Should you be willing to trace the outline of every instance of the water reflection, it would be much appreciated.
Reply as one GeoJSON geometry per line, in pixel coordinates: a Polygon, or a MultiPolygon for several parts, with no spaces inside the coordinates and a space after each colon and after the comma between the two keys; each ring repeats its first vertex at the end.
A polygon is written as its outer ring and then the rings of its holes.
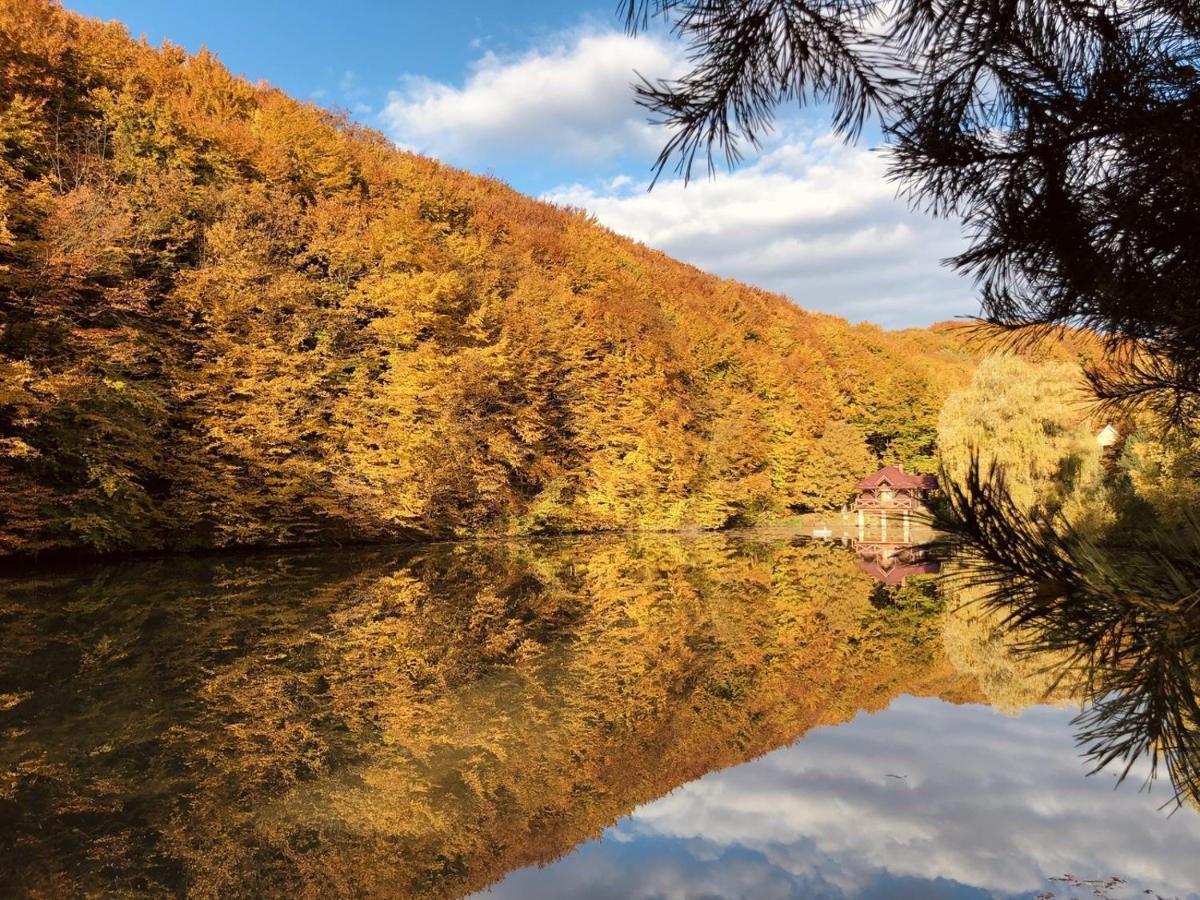
{"type": "Polygon", "coordinates": [[[929,558],[923,545],[900,542],[876,542],[858,541],[853,544],[855,551],[859,556],[859,569],[877,580],[889,585],[904,585],[910,577],[937,574],[940,570],[939,561],[929,558]]]}
{"type": "MultiPolygon", "coordinates": [[[[562,541],[164,561],[7,580],[0,604],[0,858],[0,895],[111,894],[218,896],[459,896],[484,887],[523,867],[554,860],[637,808],[693,780],[789,744],[812,730],[884,708],[902,694],[973,703],[983,700],[976,674],[957,671],[940,649],[947,622],[926,578],[881,585],[841,546],[744,535],[562,541]]],[[[981,768],[981,817],[997,801],[981,768]]],[[[840,797],[839,782],[830,776],[825,790],[840,797]]]]}
{"type": "Polygon", "coordinates": [[[945,898],[1192,897],[1200,880],[1200,817],[1193,813],[1167,818],[1146,794],[1112,790],[1112,779],[1085,779],[1070,739],[1070,711],[1044,706],[1029,708],[1019,718],[999,716],[985,706],[952,704],[932,698],[903,697],[882,712],[860,715],[844,726],[814,729],[796,744],[737,767],[709,775],[639,809],[550,868],[518,871],[482,897],[499,899],[697,897],[945,898]]]}
{"type": "Polygon", "coordinates": [[[836,513],[814,516],[805,529],[805,537],[818,541],[834,541],[851,548],[860,558],[859,569],[876,580],[888,585],[904,585],[910,577],[932,575],[941,571],[941,565],[926,549],[935,536],[926,517],[913,514],[906,510],[872,510],[869,515],[860,510],[853,512],[843,508],[840,517],[836,513]]]}
{"type": "Polygon", "coordinates": [[[707,537],[689,541],[666,538],[433,547],[398,558],[379,552],[174,561],[12,581],[5,590],[0,692],[4,695],[0,827],[3,893],[161,892],[213,896],[274,894],[455,896],[483,886],[515,868],[556,857],[635,807],[703,774],[781,746],[812,727],[884,705],[900,691],[970,693],[969,683],[936,657],[936,623],[920,597],[883,603],[851,555],[836,547],[707,537]]]}

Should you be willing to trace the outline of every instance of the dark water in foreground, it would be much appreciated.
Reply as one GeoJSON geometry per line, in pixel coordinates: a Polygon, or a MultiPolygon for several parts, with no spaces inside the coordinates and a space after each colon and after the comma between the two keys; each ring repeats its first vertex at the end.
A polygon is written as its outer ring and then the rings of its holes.
{"type": "Polygon", "coordinates": [[[1188,806],[1171,816],[1159,809],[1169,792],[1139,793],[1137,776],[1114,792],[1109,774],[1087,778],[1071,739],[1070,706],[1037,705],[1044,687],[1021,675],[987,625],[945,613],[921,578],[885,585],[863,570],[852,551],[763,535],[565,541],[158,561],[23,576],[0,581],[0,896],[460,896],[488,888],[498,897],[1067,897],[1200,896],[1200,817],[1188,806]],[[1074,886],[1060,877],[1124,883],[1074,886]]]}

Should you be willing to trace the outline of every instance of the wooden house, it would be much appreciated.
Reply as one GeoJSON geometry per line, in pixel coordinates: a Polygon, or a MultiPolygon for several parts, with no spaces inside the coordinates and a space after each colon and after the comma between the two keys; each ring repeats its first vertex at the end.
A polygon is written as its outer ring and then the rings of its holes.
{"type": "Polygon", "coordinates": [[[885,466],[858,482],[856,486],[857,494],[852,507],[858,511],[915,511],[921,509],[930,492],[938,488],[936,475],[915,475],[904,472],[902,466],[885,466]]]}

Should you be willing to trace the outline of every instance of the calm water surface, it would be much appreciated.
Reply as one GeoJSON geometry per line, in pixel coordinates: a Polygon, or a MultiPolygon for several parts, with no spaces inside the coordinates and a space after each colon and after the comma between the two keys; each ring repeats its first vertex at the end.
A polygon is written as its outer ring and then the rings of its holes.
{"type": "Polygon", "coordinates": [[[1107,773],[1087,778],[1071,738],[1069,703],[1041,704],[1045,688],[1008,657],[988,625],[944,611],[923,579],[885,584],[849,550],[764,535],[562,541],[166,560],[27,574],[0,582],[0,896],[348,896],[647,897],[1067,897],[1200,896],[1200,817],[1189,806],[1167,816],[1165,789],[1139,794],[1137,776],[1116,791],[1107,773]]]}

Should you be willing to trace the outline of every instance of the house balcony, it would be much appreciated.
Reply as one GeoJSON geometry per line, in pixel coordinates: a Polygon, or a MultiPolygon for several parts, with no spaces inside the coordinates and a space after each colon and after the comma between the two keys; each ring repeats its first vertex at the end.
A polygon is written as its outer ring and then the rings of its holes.
{"type": "Polygon", "coordinates": [[[894,494],[889,497],[881,497],[877,495],[864,494],[855,499],[852,508],[856,511],[893,511],[910,511],[922,508],[921,499],[905,494],[894,494]]]}

